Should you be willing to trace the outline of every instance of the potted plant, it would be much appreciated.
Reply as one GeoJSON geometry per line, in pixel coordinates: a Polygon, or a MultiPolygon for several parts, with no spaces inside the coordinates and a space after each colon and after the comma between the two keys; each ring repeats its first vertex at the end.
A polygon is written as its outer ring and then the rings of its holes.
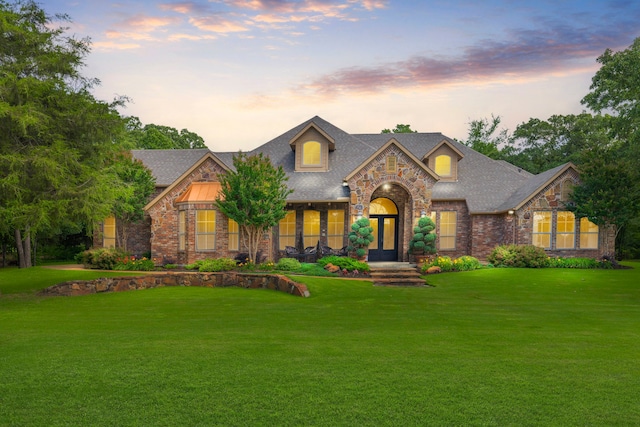
{"type": "Polygon", "coordinates": [[[373,231],[368,218],[362,217],[355,222],[351,227],[352,230],[348,236],[349,244],[347,248],[350,254],[360,260],[365,260],[368,252],[368,246],[374,241],[373,231]]]}
{"type": "Polygon", "coordinates": [[[436,253],[435,240],[436,240],[435,227],[435,223],[428,217],[421,217],[414,229],[414,233],[409,243],[409,247],[410,253],[416,257],[416,261],[419,265],[423,264],[428,257],[436,253]]]}

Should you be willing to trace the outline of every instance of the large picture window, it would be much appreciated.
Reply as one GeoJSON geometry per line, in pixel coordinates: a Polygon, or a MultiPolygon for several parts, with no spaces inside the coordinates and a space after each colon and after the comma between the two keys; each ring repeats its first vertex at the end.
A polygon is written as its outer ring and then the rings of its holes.
{"type": "Polygon", "coordinates": [[[533,219],[532,244],[535,246],[541,247],[547,249],[551,249],[551,211],[538,211],[534,212],[533,219]]]}
{"type": "Polygon", "coordinates": [[[186,211],[179,211],[178,226],[178,250],[182,251],[186,250],[186,211]]]}
{"type": "Polygon", "coordinates": [[[202,251],[205,250],[214,250],[215,246],[216,212],[213,210],[198,210],[196,213],[196,250],[202,251]]]}
{"type": "Polygon", "coordinates": [[[556,249],[575,249],[575,217],[573,213],[574,212],[564,211],[557,212],[556,229],[556,249]]]}
{"type": "Polygon", "coordinates": [[[456,249],[457,214],[455,211],[446,211],[440,212],[439,231],[440,231],[439,238],[439,250],[452,250],[456,249]]]}
{"type": "Polygon", "coordinates": [[[103,229],[103,248],[115,248],[116,244],[116,220],[114,216],[110,216],[104,220],[103,229]]]}
{"type": "Polygon", "coordinates": [[[305,210],[303,218],[303,241],[304,247],[316,246],[320,238],[320,212],[313,210],[305,210]]]}
{"type": "Polygon", "coordinates": [[[598,249],[599,228],[598,226],[585,217],[580,219],[580,248],[585,249],[598,249]]]}
{"type": "Polygon", "coordinates": [[[232,219],[228,219],[228,249],[231,251],[239,251],[240,241],[239,224],[232,219]]]}
{"type": "Polygon", "coordinates": [[[288,211],[286,216],[279,222],[279,249],[284,250],[286,246],[290,246],[295,247],[296,245],[295,241],[296,233],[296,211],[288,211]]]}
{"type": "Polygon", "coordinates": [[[328,222],[327,241],[327,245],[332,248],[337,249],[342,248],[344,244],[344,222],[345,214],[344,210],[328,210],[328,222]]]}

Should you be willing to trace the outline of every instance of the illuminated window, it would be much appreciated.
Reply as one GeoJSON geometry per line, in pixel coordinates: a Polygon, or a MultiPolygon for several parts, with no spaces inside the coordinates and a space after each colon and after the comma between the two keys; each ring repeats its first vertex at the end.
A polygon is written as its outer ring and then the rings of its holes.
{"type": "Polygon", "coordinates": [[[305,210],[303,218],[303,241],[304,247],[316,246],[320,238],[320,212],[313,210],[305,210]]]}
{"type": "Polygon", "coordinates": [[[338,249],[343,247],[344,243],[344,224],[345,212],[342,210],[329,210],[328,215],[327,245],[332,248],[338,249]]]}
{"type": "Polygon", "coordinates": [[[575,217],[572,212],[564,211],[560,211],[557,213],[556,230],[556,249],[571,249],[575,248],[575,217]]]}
{"type": "Polygon", "coordinates": [[[284,250],[286,246],[290,246],[295,247],[296,227],[296,211],[288,211],[286,216],[279,222],[279,249],[284,250]]]}
{"type": "Polygon", "coordinates": [[[215,240],[216,212],[212,210],[198,210],[196,213],[196,250],[215,250],[215,240]]]}
{"type": "Polygon", "coordinates": [[[370,202],[369,211],[369,215],[393,215],[398,214],[397,207],[393,201],[387,198],[377,198],[370,202]]]}
{"type": "Polygon", "coordinates": [[[440,155],[435,158],[435,171],[439,176],[446,177],[450,177],[452,174],[452,170],[451,157],[447,155],[440,155]]]}
{"type": "Polygon", "coordinates": [[[580,219],[580,248],[585,249],[597,249],[598,247],[599,227],[595,224],[591,222],[588,218],[584,217],[580,219]]]}
{"type": "Polygon", "coordinates": [[[114,216],[110,216],[104,220],[103,229],[103,248],[115,248],[116,244],[116,220],[114,216]]]}
{"type": "Polygon", "coordinates": [[[186,211],[179,211],[178,224],[178,241],[179,245],[178,249],[183,252],[186,248],[186,211]]]}
{"type": "Polygon", "coordinates": [[[434,225],[436,225],[436,221],[437,213],[436,211],[432,211],[429,215],[430,219],[433,221],[434,225]]]}
{"type": "Polygon", "coordinates": [[[308,141],[303,144],[303,165],[308,166],[321,166],[321,144],[316,141],[308,141]]]}
{"type": "Polygon", "coordinates": [[[444,250],[452,250],[456,248],[457,215],[457,212],[453,211],[447,211],[443,212],[440,212],[440,220],[439,249],[444,250]]]}
{"type": "Polygon", "coordinates": [[[386,172],[389,173],[396,173],[397,171],[397,157],[395,156],[388,156],[386,159],[386,172]]]}
{"type": "Polygon", "coordinates": [[[228,219],[228,249],[231,251],[238,251],[240,244],[240,239],[239,226],[237,222],[231,219],[228,219]]]}
{"type": "Polygon", "coordinates": [[[532,245],[547,249],[551,249],[551,212],[545,211],[534,212],[533,219],[532,245]]]}

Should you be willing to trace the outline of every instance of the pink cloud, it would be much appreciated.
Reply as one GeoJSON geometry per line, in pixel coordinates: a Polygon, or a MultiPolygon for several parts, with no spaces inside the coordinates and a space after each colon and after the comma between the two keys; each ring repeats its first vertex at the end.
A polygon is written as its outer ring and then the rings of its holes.
{"type": "Polygon", "coordinates": [[[248,31],[249,29],[247,26],[240,23],[220,18],[219,16],[207,16],[209,17],[197,18],[192,18],[188,21],[199,29],[206,31],[217,33],[231,33],[248,31]]]}

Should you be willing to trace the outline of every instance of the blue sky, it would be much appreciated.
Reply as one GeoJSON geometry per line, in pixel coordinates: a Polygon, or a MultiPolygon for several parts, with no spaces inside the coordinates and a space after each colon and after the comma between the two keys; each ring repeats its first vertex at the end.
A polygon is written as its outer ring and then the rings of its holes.
{"type": "Polygon", "coordinates": [[[598,68],[596,59],[605,49],[622,50],[640,35],[640,2],[633,0],[595,1],[435,0],[413,1],[373,0],[224,0],[162,1],[47,0],[41,5],[50,13],[67,13],[71,18],[69,33],[92,39],[92,49],[82,74],[102,81],[94,94],[106,101],[123,94],[133,99],[122,114],[138,116],[144,124],[154,123],[197,132],[214,151],[250,150],[317,114],[349,133],[374,133],[402,122],[421,132],[441,132],[450,137],[466,140],[469,121],[499,115],[510,132],[531,117],[546,119],[554,114],[581,113],[580,99],[588,92],[591,78],[598,68]]]}

